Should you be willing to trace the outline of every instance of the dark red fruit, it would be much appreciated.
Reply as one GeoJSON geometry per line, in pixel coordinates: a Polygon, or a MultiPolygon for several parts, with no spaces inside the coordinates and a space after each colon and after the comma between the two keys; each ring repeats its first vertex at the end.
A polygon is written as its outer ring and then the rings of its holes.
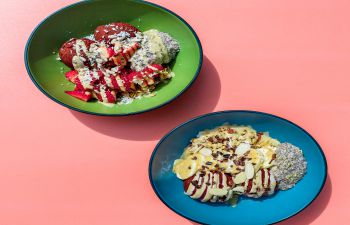
{"type": "Polygon", "coordinates": [[[106,25],[103,25],[99,26],[95,29],[94,36],[97,41],[104,41],[107,43],[109,43],[111,39],[109,36],[118,34],[123,31],[128,33],[131,37],[135,37],[135,33],[140,31],[138,29],[130,24],[118,22],[117,22],[106,25]]]}
{"type": "MultiPolygon", "coordinates": [[[[75,45],[78,39],[73,38],[73,39],[70,40],[64,43],[59,50],[59,55],[62,62],[68,66],[68,67],[73,68],[73,66],[72,61],[73,57],[77,55],[76,52],[75,45]]],[[[84,42],[87,48],[88,49],[89,49],[91,44],[95,42],[91,40],[86,38],[83,38],[79,40],[81,40],[84,42]]],[[[87,60],[86,61],[87,63],[87,60]]]]}

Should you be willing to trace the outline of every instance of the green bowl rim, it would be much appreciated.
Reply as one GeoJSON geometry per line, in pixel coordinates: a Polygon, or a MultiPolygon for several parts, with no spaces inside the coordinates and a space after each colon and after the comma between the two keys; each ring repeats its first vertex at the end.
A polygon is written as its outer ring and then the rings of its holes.
{"type": "Polygon", "coordinates": [[[311,201],[301,208],[293,213],[277,221],[272,221],[274,222],[268,224],[275,224],[286,220],[298,214],[308,207],[319,196],[325,185],[328,175],[328,167],[326,157],[320,145],[312,135],[307,131],[303,128],[291,121],[275,115],[263,112],[256,111],[250,110],[223,110],[225,111],[220,111],[208,113],[193,118],[177,126],[164,135],[160,141],[158,142],[153,151],[149,160],[148,174],[149,180],[153,190],[161,202],[174,212],[179,215],[191,221],[201,224],[208,225],[202,221],[198,221],[187,216],[178,211],[166,202],[162,198],[154,184],[154,180],[152,174],[152,168],[154,157],[156,154],[160,145],[164,142],[167,137],[171,135],[174,131],[181,127],[186,125],[196,120],[217,114],[235,113],[245,113],[258,114],[270,116],[281,120],[293,125],[298,128],[311,138],[311,140],[315,143],[321,154],[324,164],[324,171],[325,175],[319,190],[311,201]]]}
{"type": "Polygon", "coordinates": [[[192,27],[181,17],[172,11],[162,6],[150,2],[139,0],[127,0],[141,3],[159,8],[175,16],[188,27],[194,36],[198,45],[200,54],[199,63],[194,77],[193,78],[182,91],[169,100],[161,104],[156,106],[149,109],[134,112],[130,113],[116,113],[112,114],[93,112],[80,109],[66,104],[47,93],[38,83],[35,79],[29,67],[28,58],[28,50],[32,40],[36,32],[42,25],[46,20],[64,10],[78,5],[88,3],[86,2],[91,2],[94,0],[87,0],[71,4],[60,9],[54,12],[42,20],[34,29],[31,33],[26,44],[24,54],[24,60],[26,69],[29,76],[32,81],[39,90],[45,95],[55,102],[67,108],[80,112],[93,115],[104,116],[122,116],[133,115],[142,113],[157,109],[168,104],[173,101],[181,95],[192,86],[192,85],[197,78],[200,72],[203,62],[203,51],[201,43],[196,33],[192,27]]]}

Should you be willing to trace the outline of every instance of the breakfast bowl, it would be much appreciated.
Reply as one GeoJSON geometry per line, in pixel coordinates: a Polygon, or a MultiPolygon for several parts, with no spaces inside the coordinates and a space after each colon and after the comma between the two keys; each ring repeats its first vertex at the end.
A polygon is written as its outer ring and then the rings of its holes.
{"type": "MultiPolygon", "coordinates": [[[[156,146],[149,162],[149,179],[155,193],[163,203],[176,213],[188,219],[201,224],[217,224],[221,225],[236,224],[272,224],[286,219],[300,212],[312,203],[323,189],[327,175],[327,163],[321,147],[309,133],[299,126],[285,119],[266,113],[250,111],[222,111],[199,116],[184,123],[175,128],[163,137],[156,146]],[[179,178],[186,175],[174,171],[175,165],[179,165],[178,161],[184,158],[183,155],[184,149],[190,149],[195,146],[195,140],[215,129],[230,126],[238,128],[244,126],[248,129],[255,129],[258,134],[272,137],[281,142],[288,142],[299,147],[307,164],[307,170],[303,177],[291,188],[287,190],[277,190],[273,195],[260,198],[249,198],[243,195],[239,198],[237,204],[215,203],[198,199],[193,199],[193,196],[186,195],[186,183],[179,178]]],[[[198,154],[191,154],[191,165],[187,164],[189,170],[193,169],[193,162],[198,162],[198,154]]],[[[190,182],[195,186],[212,185],[207,179],[208,183],[202,182],[202,184],[190,182]]],[[[221,184],[225,176],[215,180],[221,184]]],[[[200,153],[202,150],[211,151],[206,147],[199,150],[200,153]]],[[[205,165],[211,165],[213,161],[207,161],[205,165]]],[[[214,144],[211,150],[217,148],[218,144],[214,144]]],[[[220,137],[215,136],[218,142],[214,143],[220,143],[220,137]]],[[[236,132],[229,129],[228,134],[236,132]]],[[[238,154],[238,147],[235,151],[234,155],[238,154]]],[[[196,193],[195,187],[191,192],[196,193]]],[[[201,197],[207,196],[204,192],[201,197]]],[[[199,186],[197,191],[203,189],[199,186]]],[[[200,144],[205,143],[200,140],[200,144]]],[[[203,175],[203,179],[207,176],[203,175]]]]}
{"type": "Polygon", "coordinates": [[[172,101],[188,89],[198,76],[202,65],[202,50],[200,42],[196,34],[189,24],[176,14],[158,5],[144,1],[120,0],[107,0],[103,1],[84,1],[73,4],[59,10],[42,21],[34,30],[29,37],[24,54],[26,69],[32,81],[42,93],[54,101],[70,109],[85,113],[97,115],[118,116],[142,113],[162,106],[172,101]],[[94,32],[95,27],[115,22],[122,22],[131,24],[141,31],[156,29],[170,35],[179,42],[180,50],[175,59],[168,65],[174,75],[168,82],[159,84],[151,97],[143,97],[124,104],[102,104],[97,101],[84,102],[67,95],[65,91],[74,89],[74,85],[66,79],[65,75],[70,69],[59,60],[58,52],[63,43],[72,38],[83,38],[94,32]]]}

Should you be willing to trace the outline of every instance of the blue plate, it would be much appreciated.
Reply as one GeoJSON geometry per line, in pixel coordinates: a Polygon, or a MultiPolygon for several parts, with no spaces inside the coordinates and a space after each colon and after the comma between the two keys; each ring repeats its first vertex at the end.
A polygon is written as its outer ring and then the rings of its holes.
{"type": "Polygon", "coordinates": [[[190,220],[204,224],[220,224],[225,225],[240,224],[245,225],[260,224],[269,224],[278,222],[286,219],[296,214],[306,208],[320,193],[325,183],[327,174],[327,163],[322,149],[312,136],[299,126],[289,121],[279,117],[265,113],[249,111],[224,111],[204,115],[193,119],[175,128],[162,138],[156,147],[151,157],[149,165],[149,176],[151,184],[155,192],[162,202],[175,212],[180,215],[190,220]],[[212,204],[202,203],[192,199],[184,194],[182,181],[177,178],[172,172],[172,167],[174,160],[180,157],[184,149],[189,143],[191,138],[194,138],[200,131],[217,127],[225,123],[244,125],[250,125],[258,131],[265,131],[269,132],[270,136],[277,139],[282,142],[289,142],[297,146],[302,149],[306,158],[308,164],[307,173],[303,179],[293,188],[286,191],[280,191],[271,197],[261,199],[257,200],[245,198],[241,198],[237,206],[233,207],[223,204],[212,204]]]}

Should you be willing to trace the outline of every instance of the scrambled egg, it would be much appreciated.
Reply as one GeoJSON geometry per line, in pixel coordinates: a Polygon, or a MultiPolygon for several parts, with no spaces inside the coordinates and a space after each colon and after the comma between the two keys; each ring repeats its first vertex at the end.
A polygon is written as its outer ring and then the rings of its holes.
{"type": "Polygon", "coordinates": [[[258,170],[272,167],[274,164],[276,147],[280,144],[278,140],[272,138],[266,133],[259,133],[250,127],[248,126],[238,126],[224,125],[211,130],[207,130],[199,133],[197,137],[191,140],[191,143],[185,149],[183,154],[180,159],[175,160],[173,168],[173,172],[177,175],[178,178],[184,180],[192,176],[199,171],[219,171],[235,175],[247,169],[247,165],[252,165],[254,169],[252,169],[254,174],[258,172],[258,170]]]}

